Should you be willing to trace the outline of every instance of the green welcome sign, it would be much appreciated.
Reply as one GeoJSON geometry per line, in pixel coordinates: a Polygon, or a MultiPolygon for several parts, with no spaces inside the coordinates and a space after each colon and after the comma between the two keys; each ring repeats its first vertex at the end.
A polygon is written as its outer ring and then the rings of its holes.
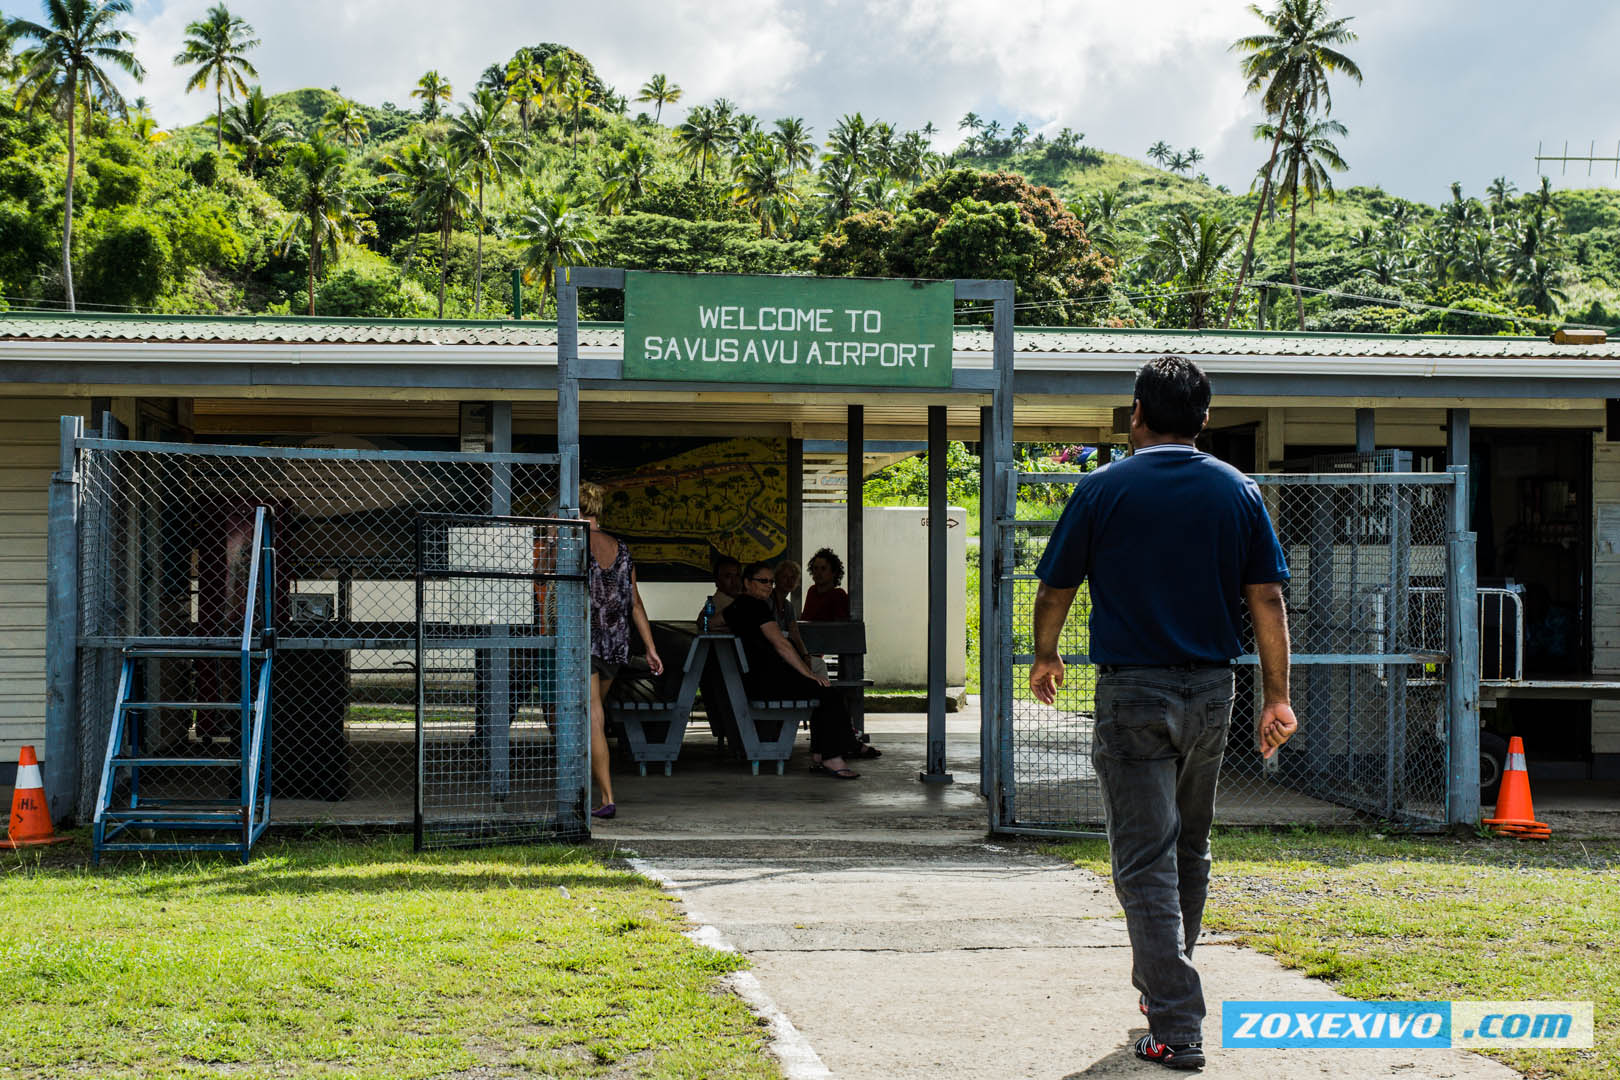
{"type": "Polygon", "coordinates": [[[954,283],[947,281],[688,274],[628,271],[625,286],[625,336],[623,377],[633,379],[899,387],[948,387],[951,383],[954,283]]]}

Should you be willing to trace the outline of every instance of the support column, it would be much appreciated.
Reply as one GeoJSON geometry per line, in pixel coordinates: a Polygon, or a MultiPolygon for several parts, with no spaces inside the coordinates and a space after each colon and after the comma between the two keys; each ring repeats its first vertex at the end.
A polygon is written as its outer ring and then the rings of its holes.
{"type": "Polygon", "coordinates": [[[43,771],[51,819],[59,826],[75,820],[81,776],[81,759],[78,688],[79,542],[78,518],[79,496],[75,442],[83,433],[83,418],[65,415],[60,422],[59,466],[50,483],[48,509],[46,636],[46,717],[43,771]]]}
{"type": "Polygon", "coordinates": [[[1471,413],[1469,409],[1447,409],[1447,467],[1467,468],[1470,464],[1471,428],[1471,413]]]}
{"type": "Polygon", "coordinates": [[[980,488],[979,511],[980,533],[977,555],[979,574],[979,617],[978,621],[980,710],[980,794],[989,797],[992,779],[991,769],[994,746],[989,723],[984,722],[998,698],[996,689],[997,653],[994,634],[996,593],[995,586],[998,507],[995,498],[996,474],[993,452],[994,432],[994,409],[989,406],[980,406],[980,488]]]}
{"type": "Polygon", "coordinates": [[[804,479],[803,468],[803,439],[791,437],[787,441],[787,543],[786,558],[799,566],[801,571],[800,580],[791,599],[797,609],[802,610],[803,592],[806,578],[804,549],[803,500],[804,479]]]}
{"type": "Polygon", "coordinates": [[[929,783],[952,783],[954,778],[946,770],[946,649],[948,617],[947,516],[947,416],[945,406],[928,406],[928,621],[927,626],[928,724],[926,770],[919,774],[919,780],[929,783]]]}
{"type": "MultiPolygon", "coordinates": [[[[851,621],[863,621],[864,614],[864,406],[850,404],[847,411],[846,454],[846,587],[849,597],[851,621]]],[[[840,679],[864,680],[864,657],[851,654],[840,658],[840,679]]],[[[851,719],[857,731],[864,732],[864,695],[851,694],[851,719]]]]}
{"type": "Polygon", "coordinates": [[[557,379],[557,438],[560,459],[558,501],[562,516],[577,517],[579,477],[579,422],[578,285],[559,282],[556,288],[558,314],[557,379]]]}
{"type": "Polygon", "coordinates": [[[1476,534],[1469,530],[1468,468],[1455,466],[1447,470],[1454,476],[1451,528],[1447,537],[1448,559],[1447,589],[1449,660],[1446,666],[1448,736],[1447,823],[1459,828],[1474,828],[1480,819],[1479,760],[1479,698],[1480,652],[1477,604],[1476,534]]]}
{"type": "MultiPolygon", "coordinates": [[[[488,650],[488,694],[484,727],[491,793],[494,798],[505,798],[510,792],[510,733],[514,710],[512,651],[506,647],[488,650]]],[[[488,405],[490,452],[497,454],[511,453],[512,410],[510,402],[492,402],[488,405]]],[[[511,466],[508,461],[491,464],[491,489],[490,512],[497,517],[511,515],[511,466]]],[[[505,624],[491,624],[486,631],[491,638],[510,638],[510,627],[505,624]]]]}
{"type": "Polygon", "coordinates": [[[1370,408],[1357,408],[1355,412],[1356,440],[1356,453],[1361,454],[1370,454],[1376,451],[1375,416],[1374,410],[1370,408]]]}

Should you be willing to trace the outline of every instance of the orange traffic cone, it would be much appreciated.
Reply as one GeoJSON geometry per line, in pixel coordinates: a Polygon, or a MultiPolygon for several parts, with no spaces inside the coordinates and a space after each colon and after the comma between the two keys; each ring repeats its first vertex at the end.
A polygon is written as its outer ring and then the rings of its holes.
{"type": "Polygon", "coordinates": [[[1498,836],[1513,836],[1523,839],[1550,839],[1550,825],[1535,820],[1522,740],[1519,736],[1512,736],[1510,743],[1494,817],[1483,820],[1498,836]]]}
{"type": "Polygon", "coordinates": [[[33,746],[24,746],[20,751],[17,775],[14,790],[8,840],[0,840],[0,849],[11,850],[26,846],[43,845],[65,841],[71,838],[54,835],[45,796],[41,773],[33,746]]]}

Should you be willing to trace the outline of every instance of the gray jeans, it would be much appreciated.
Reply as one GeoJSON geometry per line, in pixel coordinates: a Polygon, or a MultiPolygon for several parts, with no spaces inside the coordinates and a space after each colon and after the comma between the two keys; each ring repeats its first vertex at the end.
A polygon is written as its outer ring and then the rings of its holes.
{"type": "Polygon", "coordinates": [[[1157,1041],[1173,1044],[1200,1042],[1205,1006],[1200,980],[1190,958],[1200,932],[1210,869],[1209,837],[1217,783],[1232,713],[1235,685],[1230,667],[1222,666],[1193,668],[1120,667],[1104,669],[1097,682],[1093,760],[1104,793],[1115,890],[1126,917],[1133,956],[1132,982],[1147,999],[1149,1025],[1157,1041]]]}

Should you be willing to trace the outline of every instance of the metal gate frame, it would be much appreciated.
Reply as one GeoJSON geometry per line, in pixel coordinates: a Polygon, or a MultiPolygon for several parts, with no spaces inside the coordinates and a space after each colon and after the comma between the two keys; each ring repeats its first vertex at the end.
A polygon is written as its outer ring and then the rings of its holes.
{"type": "MultiPolygon", "coordinates": [[[[1359,630],[1374,646],[1365,650],[1321,648],[1319,637],[1293,653],[1292,667],[1346,673],[1352,688],[1360,670],[1383,682],[1387,713],[1382,754],[1383,798],[1366,798],[1350,790],[1315,792],[1354,814],[1396,819],[1416,829],[1475,824],[1479,818],[1478,701],[1479,655],[1475,586],[1474,535],[1467,531],[1467,468],[1453,467],[1442,473],[1263,474],[1252,477],[1274,504],[1285,492],[1328,492],[1360,489],[1394,507],[1405,507],[1413,489],[1435,491],[1443,500],[1443,538],[1431,535],[1431,548],[1443,544],[1443,617],[1437,617],[1413,584],[1408,562],[1411,546],[1409,511],[1392,514],[1386,536],[1388,581],[1369,590],[1384,593],[1384,602],[1370,604],[1368,625],[1359,630]],[[1414,687],[1433,698],[1438,708],[1437,740],[1440,798],[1417,810],[1404,807],[1402,785],[1413,760],[1404,736],[1415,722],[1405,714],[1406,702],[1414,687]]],[[[1055,525],[1054,521],[1020,521],[1016,515],[1019,486],[1078,483],[1089,473],[1023,473],[1003,465],[996,493],[994,576],[989,605],[981,610],[981,640],[994,650],[994,694],[983,701],[987,714],[989,825],[993,833],[1095,838],[1103,821],[1100,793],[1089,814],[1080,811],[1060,821],[1030,813],[1019,784],[1019,711],[1029,691],[1016,681],[1033,659],[1029,627],[1015,624],[1028,616],[1028,598],[1020,606],[1019,589],[1034,590],[1034,564],[1041,552],[1029,544],[1031,530],[1055,525]]],[[[1074,744],[1054,757],[1072,791],[1081,789],[1089,767],[1090,735],[1081,724],[1074,744]]],[[[1086,651],[1062,645],[1068,686],[1093,677],[1086,651]]],[[[1304,730],[1312,721],[1308,698],[1322,680],[1306,675],[1294,696],[1304,730]]],[[[1066,644],[1084,624],[1083,591],[1064,628],[1066,644]]],[[[1258,673],[1258,657],[1250,653],[1238,659],[1240,680],[1258,673]]],[[[1330,522],[1327,540],[1330,555],[1336,529],[1350,522],[1330,522]]],[[[1306,586],[1321,592],[1324,579],[1320,575],[1306,586]]]]}
{"type": "Polygon", "coordinates": [[[580,519],[425,513],[417,517],[415,592],[415,849],[542,841],[574,841],[588,837],[589,773],[589,524],[580,519]],[[515,749],[512,725],[526,707],[550,728],[550,746],[531,740],[526,753],[515,749]],[[471,669],[431,662],[435,652],[472,659],[471,669]],[[429,728],[439,735],[429,747],[429,728]]]}
{"type": "MultiPolygon", "coordinates": [[[[154,619],[149,593],[164,586],[143,570],[159,545],[169,543],[171,525],[163,517],[172,501],[241,494],[240,502],[263,502],[255,488],[268,484],[332,506],[352,491],[358,510],[396,515],[405,525],[386,553],[361,553],[398,566],[379,581],[398,581],[409,604],[416,509],[437,505],[510,513],[514,501],[569,508],[573,500],[565,483],[578,469],[572,448],[556,454],[395,451],[158,442],[87,436],[81,417],[63,417],[61,425],[61,463],[51,483],[48,603],[47,732],[54,814],[58,820],[89,820],[94,794],[85,789],[104,753],[113,675],[108,659],[127,646],[196,646],[216,642],[217,632],[198,623],[198,569],[191,569],[192,622],[189,626],[165,592],[169,615],[154,619]],[[378,480],[393,469],[400,476],[387,510],[378,510],[378,480]],[[196,492],[183,480],[189,469],[207,473],[210,487],[196,492]]],[[[378,655],[415,648],[409,608],[396,615],[353,613],[366,632],[328,627],[287,621],[297,615],[278,604],[278,647],[316,657],[366,649],[378,655]]],[[[369,807],[340,801],[320,811],[322,821],[408,824],[412,797],[407,774],[397,789],[398,809],[379,816],[369,807]]],[[[336,532],[321,550],[348,557],[336,532]]],[[[278,727],[297,721],[277,709],[278,727]]],[[[180,570],[174,586],[183,587],[186,574],[180,570]]],[[[301,580],[289,565],[289,582],[301,580]]],[[[318,573],[310,581],[326,584],[318,573]]]]}

